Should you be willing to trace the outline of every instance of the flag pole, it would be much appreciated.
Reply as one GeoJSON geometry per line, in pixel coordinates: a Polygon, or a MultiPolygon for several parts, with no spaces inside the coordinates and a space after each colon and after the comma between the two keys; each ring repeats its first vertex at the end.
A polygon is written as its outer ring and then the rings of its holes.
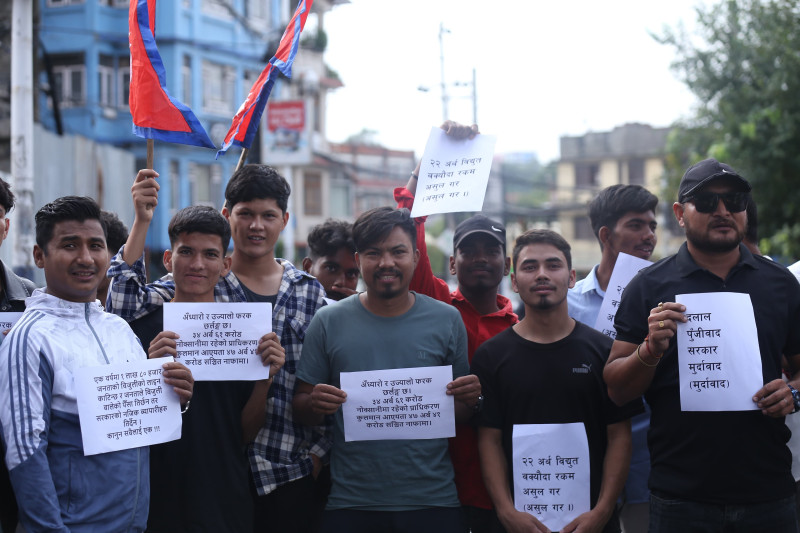
{"type": "Polygon", "coordinates": [[[152,138],[148,138],[147,141],[146,165],[146,169],[153,169],[153,161],[154,157],[153,153],[154,149],[154,141],[152,138]]]}
{"type": "Polygon", "coordinates": [[[249,148],[243,148],[236,166],[234,170],[234,174],[240,170],[244,165],[249,151],[249,148]]]}

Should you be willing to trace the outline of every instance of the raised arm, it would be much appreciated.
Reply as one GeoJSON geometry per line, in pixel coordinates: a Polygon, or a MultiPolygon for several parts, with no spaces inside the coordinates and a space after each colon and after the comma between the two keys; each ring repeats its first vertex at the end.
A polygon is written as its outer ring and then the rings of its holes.
{"type": "Polygon", "coordinates": [[[128,265],[132,265],[144,254],[147,233],[156,207],[158,203],[158,192],[160,187],[155,178],[160,175],[155,171],[150,169],[142,169],[138,173],[131,188],[131,192],[135,215],[133,224],[124,248],[122,258],[128,265]]]}

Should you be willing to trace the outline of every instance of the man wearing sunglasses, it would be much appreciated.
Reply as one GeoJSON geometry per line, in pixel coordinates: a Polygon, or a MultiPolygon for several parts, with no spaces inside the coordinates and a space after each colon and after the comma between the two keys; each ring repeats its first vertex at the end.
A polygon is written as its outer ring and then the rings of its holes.
{"type": "MultiPolygon", "coordinates": [[[[747,227],[746,209],[751,185],[730,166],[709,158],[689,168],[680,182],[678,202],[673,205],[675,216],[685,231],[687,240],[676,255],[664,259],[639,273],[625,289],[615,320],[617,336],[603,374],[612,400],[621,405],[643,394],[653,412],[648,440],[651,456],[650,533],[681,531],[767,531],[798,532],[790,454],[786,445],[789,435],[783,418],[800,407],[800,378],[786,383],[781,378],[781,356],[785,354],[792,370],[800,369],[800,284],[785,267],[759,256],[754,256],[742,243],[747,227]],[[753,411],[683,411],[681,407],[677,345],[677,324],[687,322],[685,306],[675,303],[677,294],[728,292],[749,294],[753,307],[764,387],[752,392],[753,411]]],[[[736,360],[726,359],[726,364],[736,364],[736,360]]]]}

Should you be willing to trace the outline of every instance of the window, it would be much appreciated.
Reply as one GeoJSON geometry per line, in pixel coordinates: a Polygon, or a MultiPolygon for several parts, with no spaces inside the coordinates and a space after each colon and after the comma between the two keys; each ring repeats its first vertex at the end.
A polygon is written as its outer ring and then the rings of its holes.
{"type": "Polygon", "coordinates": [[[180,187],[181,183],[180,176],[180,168],[178,160],[170,160],[169,167],[170,193],[170,214],[173,215],[180,209],[180,187]]]}
{"type": "Polygon", "coordinates": [[[182,78],[183,103],[190,107],[192,106],[192,61],[190,55],[183,55],[182,78]]]}
{"type": "Polygon", "coordinates": [[[344,218],[350,215],[350,191],[347,183],[341,184],[331,184],[330,197],[330,216],[336,218],[344,218]]]}
{"type": "Polygon", "coordinates": [[[83,4],[85,0],[47,0],[47,7],[58,7],[70,5],[83,4]]]}
{"type": "Polygon", "coordinates": [[[255,84],[261,72],[250,70],[245,70],[243,79],[242,94],[239,100],[243,102],[247,97],[254,84],[255,84]]]}
{"type": "Polygon", "coordinates": [[[642,159],[633,159],[628,162],[629,185],[644,185],[645,181],[645,161],[642,159]]]}
{"type": "Polygon", "coordinates": [[[63,108],[72,107],[83,106],[85,102],[86,69],[83,53],[75,54],[55,55],[51,58],[53,69],[55,87],[53,89],[60,104],[63,108]]]}
{"type": "Polygon", "coordinates": [[[101,55],[99,56],[98,69],[98,98],[99,104],[103,107],[114,107],[114,80],[115,76],[114,65],[114,58],[111,56],[101,55]]]}
{"type": "Polygon", "coordinates": [[[574,237],[577,240],[591,240],[595,238],[591,226],[588,216],[583,215],[574,218],[574,228],[575,232],[574,237]]]}
{"type": "Polygon", "coordinates": [[[202,71],[203,81],[203,108],[205,112],[227,115],[233,112],[232,105],[234,100],[235,78],[235,70],[232,66],[219,64],[207,61],[203,61],[202,71]]]}
{"type": "Polygon", "coordinates": [[[322,184],[321,175],[314,173],[305,173],[304,178],[304,213],[307,215],[322,215],[322,184]]]}
{"type": "Polygon", "coordinates": [[[221,166],[217,164],[207,165],[202,165],[195,163],[189,163],[189,179],[191,187],[191,193],[192,205],[206,205],[217,208],[221,205],[220,187],[222,174],[221,173],[221,166]]]}
{"type": "Polygon", "coordinates": [[[128,56],[118,57],[117,78],[117,103],[118,107],[126,109],[129,107],[130,77],[130,59],[128,56]]]}
{"type": "Polygon", "coordinates": [[[245,5],[245,15],[251,26],[270,28],[270,2],[267,0],[246,0],[245,5]]]}
{"type": "Polygon", "coordinates": [[[597,186],[599,183],[599,166],[596,164],[575,164],[575,185],[578,187],[588,187],[597,186]]]}
{"type": "Polygon", "coordinates": [[[201,7],[204,14],[212,15],[216,18],[229,20],[231,18],[231,14],[229,4],[227,4],[226,0],[201,0],[201,7]]]}

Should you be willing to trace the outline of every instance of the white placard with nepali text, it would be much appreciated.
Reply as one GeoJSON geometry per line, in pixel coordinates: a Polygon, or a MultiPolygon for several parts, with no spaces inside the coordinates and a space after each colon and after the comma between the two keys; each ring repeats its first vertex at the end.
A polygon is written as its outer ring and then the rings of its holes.
{"type": "Polygon", "coordinates": [[[268,379],[269,368],[262,365],[261,357],[255,353],[261,337],[272,330],[272,307],[270,303],[253,302],[219,303],[164,303],[164,330],[177,333],[180,337],[176,342],[178,355],[176,359],[191,369],[195,381],[257,380],[268,379]]]}
{"type": "Polygon", "coordinates": [[[616,331],[614,325],[614,320],[624,289],[635,275],[642,269],[653,264],[652,262],[627,254],[620,252],[618,256],[607,287],[594,328],[609,337],[616,338],[616,331]]]}
{"type": "Polygon", "coordinates": [[[0,312],[0,344],[4,340],[5,336],[3,333],[11,329],[16,322],[22,317],[23,312],[0,312]]]}
{"type": "Polygon", "coordinates": [[[438,366],[341,373],[340,378],[341,389],[347,393],[346,402],[342,405],[345,441],[448,438],[455,436],[454,397],[446,395],[446,385],[453,381],[452,366],[438,366]]]}
{"type": "Polygon", "coordinates": [[[176,392],[164,382],[162,364],[173,361],[172,356],[158,359],[144,359],[140,361],[78,368],[74,375],[84,455],[91,455],[151,445],[180,439],[182,426],[180,401],[176,392]]]}
{"type": "Polygon", "coordinates": [[[686,411],[742,411],[759,409],[752,399],[754,394],[763,386],[763,374],[754,313],[750,296],[742,293],[715,292],[677,295],[676,302],[685,305],[687,322],[677,324],[677,338],[681,410],[686,411]]]}
{"type": "Polygon", "coordinates": [[[433,127],[423,155],[411,216],[416,217],[439,213],[460,212],[477,212],[482,210],[496,142],[496,136],[479,134],[473,140],[453,140],[441,128],[433,127]]]}
{"type": "Polygon", "coordinates": [[[564,424],[514,424],[512,438],[514,501],[516,510],[531,514],[553,531],[559,531],[579,515],[590,510],[590,461],[587,435],[583,423],[568,423],[564,424]]]}

